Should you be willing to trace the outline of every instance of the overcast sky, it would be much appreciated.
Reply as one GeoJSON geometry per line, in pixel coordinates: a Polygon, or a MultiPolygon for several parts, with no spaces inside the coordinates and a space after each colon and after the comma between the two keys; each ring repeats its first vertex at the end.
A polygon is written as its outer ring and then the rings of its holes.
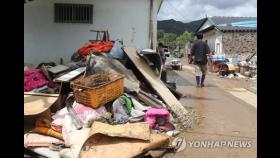
{"type": "Polygon", "coordinates": [[[200,19],[205,17],[205,15],[210,16],[250,16],[257,17],[257,0],[164,0],[158,14],[158,20],[162,20],[173,19],[180,21],[186,22],[200,19]]]}

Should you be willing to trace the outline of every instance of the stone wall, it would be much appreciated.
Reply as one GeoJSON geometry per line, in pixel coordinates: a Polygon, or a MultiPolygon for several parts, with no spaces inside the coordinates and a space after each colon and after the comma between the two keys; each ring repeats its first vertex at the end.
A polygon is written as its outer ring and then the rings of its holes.
{"type": "Polygon", "coordinates": [[[227,57],[231,57],[234,55],[238,55],[239,59],[239,60],[243,60],[249,55],[252,53],[258,52],[257,51],[257,32],[227,32],[223,33],[222,41],[222,45],[223,53],[226,54],[227,57]]]}

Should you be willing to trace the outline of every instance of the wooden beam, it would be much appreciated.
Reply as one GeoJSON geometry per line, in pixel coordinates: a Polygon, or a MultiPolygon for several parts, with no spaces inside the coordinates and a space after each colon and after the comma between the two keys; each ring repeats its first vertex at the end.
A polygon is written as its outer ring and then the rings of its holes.
{"type": "Polygon", "coordinates": [[[145,79],[163,100],[166,104],[168,109],[172,111],[176,116],[174,117],[177,117],[184,127],[189,127],[193,124],[194,118],[191,114],[190,116],[188,112],[177,99],[170,91],[161,80],[159,76],[157,76],[154,72],[142,58],[137,54],[135,49],[133,48],[124,48],[124,51],[135,66],[140,72],[144,77],[145,79]]]}

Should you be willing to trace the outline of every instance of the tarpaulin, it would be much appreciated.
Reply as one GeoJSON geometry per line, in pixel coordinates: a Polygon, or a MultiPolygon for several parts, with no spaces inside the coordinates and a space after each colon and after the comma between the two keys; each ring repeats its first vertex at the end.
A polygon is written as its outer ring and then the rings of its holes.
{"type": "Polygon", "coordinates": [[[81,49],[80,47],[79,52],[80,54],[85,56],[89,54],[90,50],[91,51],[98,53],[106,53],[110,52],[110,51],[112,48],[114,44],[113,42],[109,41],[102,41],[104,42],[100,42],[86,43],[81,49]]]}

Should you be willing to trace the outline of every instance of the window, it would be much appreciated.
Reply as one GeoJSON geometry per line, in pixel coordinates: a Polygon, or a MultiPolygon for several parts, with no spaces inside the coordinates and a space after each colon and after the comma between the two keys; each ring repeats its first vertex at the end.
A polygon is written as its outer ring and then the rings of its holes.
{"type": "Polygon", "coordinates": [[[72,4],[66,3],[68,4],[59,3],[55,3],[54,6],[54,21],[57,23],[85,23],[92,24],[93,14],[93,5],[89,4],[72,4]]]}

